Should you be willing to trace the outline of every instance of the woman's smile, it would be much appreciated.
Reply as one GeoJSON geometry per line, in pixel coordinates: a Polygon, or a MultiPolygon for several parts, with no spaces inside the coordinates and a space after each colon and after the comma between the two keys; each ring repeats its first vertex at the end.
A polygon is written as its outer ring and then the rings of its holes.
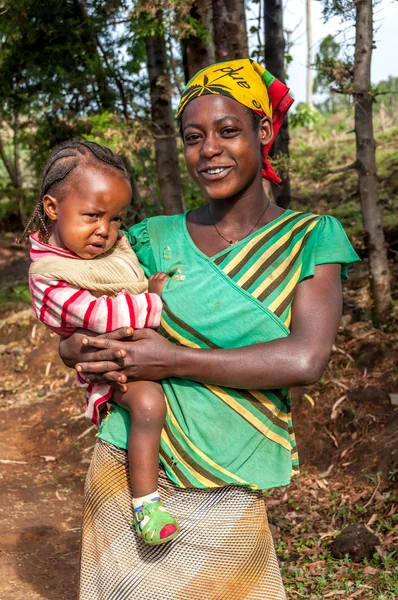
{"type": "Polygon", "coordinates": [[[221,166],[217,167],[209,167],[199,170],[199,174],[205,179],[209,181],[218,181],[227,177],[232,170],[234,166],[221,166]]]}

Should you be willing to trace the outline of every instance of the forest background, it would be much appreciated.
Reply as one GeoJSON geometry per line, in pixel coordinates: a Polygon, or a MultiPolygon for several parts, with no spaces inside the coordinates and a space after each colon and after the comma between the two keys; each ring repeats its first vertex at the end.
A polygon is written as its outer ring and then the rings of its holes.
{"type": "Polygon", "coordinates": [[[62,0],[0,0],[0,424],[0,477],[4,484],[0,493],[0,550],[6,559],[0,571],[5,600],[28,598],[73,599],[69,581],[76,577],[80,495],[95,432],[81,421],[82,402],[67,371],[57,356],[56,338],[31,318],[26,278],[28,253],[13,243],[38,199],[39,173],[53,145],[75,136],[106,144],[122,156],[129,170],[135,196],[125,226],[155,214],[171,214],[199,206],[204,199],[187,174],[174,114],[180,93],[193,73],[212,62],[250,56],[289,84],[298,44],[306,44],[306,102],[296,102],[271,156],[283,183],[266,190],[280,206],[335,216],[341,221],[363,262],[352,273],[345,291],[344,316],[328,369],[316,387],[295,390],[297,439],[304,473],[290,488],[269,493],[270,517],[289,598],[369,598],[383,600],[398,597],[394,542],[398,541],[394,490],[398,473],[396,450],[393,445],[398,405],[396,317],[398,254],[398,77],[392,75],[375,84],[370,82],[370,62],[383,7],[390,0],[307,0],[293,3],[297,22],[290,30],[282,23],[292,0],[253,0],[245,6],[244,0],[62,0]],[[336,25],[335,31],[315,45],[310,11],[321,8],[323,20],[336,25]],[[47,560],[55,564],[58,580],[53,576],[47,560]],[[38,505],[31,497],[33,479],[38,505]]]}

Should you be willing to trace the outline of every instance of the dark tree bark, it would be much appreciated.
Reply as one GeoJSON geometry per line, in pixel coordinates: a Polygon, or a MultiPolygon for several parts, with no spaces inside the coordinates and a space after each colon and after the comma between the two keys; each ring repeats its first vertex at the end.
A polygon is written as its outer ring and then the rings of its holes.
{"type": "MultiPolygon", "coordinates": [[[[152,128],[155,141],[155,148],[157,172],[161,200],[164,214],[175,214],[184,211],[183,191],[181,183],[173,115],[170,90],[171,86],[167,63],[166,45],[163,35],[159,35],[146,37],[147,63],[150,86],[152,121],[152,128]]],[[[158,20],[161,21],[162,15],[158,13],[158,20]]]]}
{"type": "Polygon", "coordinates": [[[220,61],[240,59],[248,57],[248,47],[246,23],[245,10],[245,4],[244,0],[212,0],[213,14],[214,41],[216,53],[216,61],[220,61]]]}
{"type": "Polygon", "coordinates": [[[27,218],[24,206],[25,196],[25,191],[23,185],[22,175],[20,165],[19,140],[19,119],[16,114],[12,127],[13,131],[13,137],[12,141],[13,147],[13,154],[11,159],[7,154],[4,143],[0,135],[0,158],[2,161],[15,191],[15,198],[20,222],[24,228],[27,222],[27,218]]]}
{"type": "Polygon", "coordinates": [[[200,70],[215,62],[215,52],[213,42],[213,15],[212,11],[211,0],[195,0],[190,11],[190,18],[197,22],[201,30],[206,27],[207,33],[207,37],[205,40],[203,36],[192,35],[182,41],[183,51],[183,65],[186,84],[200,70]]]}
{"type": "MultiPolygon", "coordinates": [[[[266,68],[278,79],[285,83],[285,41],[283,31],[283,13],[282,0],[264,0],[264,22],[265,40],[264,55],[266,68]]],[[[291,201],[291,191],[289,174],[287,169],[279,169],[278,173],[282,180],[281,184],[272,184],[272,188],[275,200],[278,205],[284,208],[288,208],[291,201]]],[[[271,150],[270,155],[272,157],[284,156],[289,158],[289,141],[288,120],[286,116],[271,150]]]]}
{"type": "Polygon", "coordinates": [[[381,220],[381,214],[377,200],[377,182],[375,152],[375,145],[372,114],[373,98],[370,87],[370,73],[373,38],[373,25],[372,0],[356,0],[356,33],[354,71],[355,130],[357,154],[357,167],[359,175],[359,189],[364,227],[367,237],[371,290],[373,298],[373,313],[376,324],[385,322],[391,307],[390,275],[385,244],[385,240],[381,220]]]}

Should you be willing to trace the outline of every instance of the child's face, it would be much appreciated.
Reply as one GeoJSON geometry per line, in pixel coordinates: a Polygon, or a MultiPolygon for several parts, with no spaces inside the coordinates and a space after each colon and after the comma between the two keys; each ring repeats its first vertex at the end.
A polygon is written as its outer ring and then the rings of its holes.
{"type": "Polygon", "coordinates": [[[116,242],[121,223],[126,214],[132,198],[132,193],[129,181],[124,177],[110,171],[102,172],[88,169],[79,174],[79,183],[67,193],[62,201],[48,195],[43,198],[43,205],[48,216],[52,222],[52,227],[49,244],[71,251],[85,259],[91,259],[102,254],[111,248],[116,242]]]}

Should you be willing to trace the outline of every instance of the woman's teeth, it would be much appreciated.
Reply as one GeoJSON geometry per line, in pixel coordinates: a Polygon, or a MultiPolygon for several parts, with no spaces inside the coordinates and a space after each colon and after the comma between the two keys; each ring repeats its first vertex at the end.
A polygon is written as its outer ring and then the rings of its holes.
{"type": "Polygon", "coordinates": [[[213,169],[207,169],[206,172],[210,174],[218,174],[224,171],[226,169],[224,168],[217,168],[213,169]]]}

